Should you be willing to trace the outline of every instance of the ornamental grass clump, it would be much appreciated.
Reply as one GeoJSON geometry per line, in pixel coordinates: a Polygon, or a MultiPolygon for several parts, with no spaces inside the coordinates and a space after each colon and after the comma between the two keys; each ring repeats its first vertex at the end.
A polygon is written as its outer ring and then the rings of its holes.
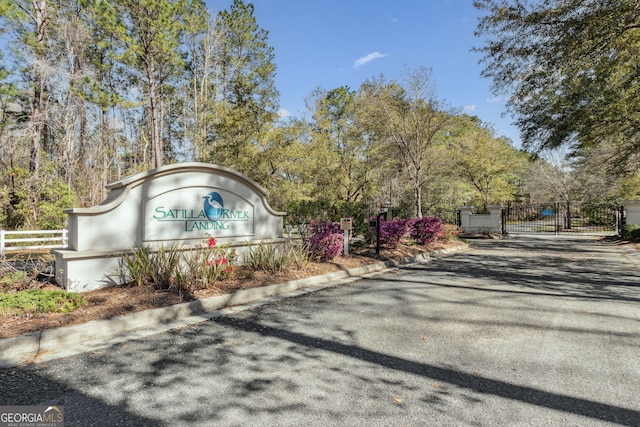
{"type": "Polygon", "coordinates": [[[210,238],[206,247],[186,248],[176,244],[166,248],[162,245],[156,250],[152,251],[148,248],[141,248],[134,250],[132,254],[124,257],[125,268],[131,284],[138,286],[149,286],[158,290],[164,290],[180,294],[195,290],[214,286],[217,281],[223,280],[231,276],[235,270],[236,251],[224,245],[217,245],[215,238],[210,238]]]}
{"type": "Polygon", "coordinates": [[[166,290],[178,293],[182,291],[186,286],[185,277],[181,264],[181,253],[179,245],[175,244],[167,248],[163,245],[156,251],[152,251],[148,248],[144,247],[135,249],[132,254],[123,256],[126,269],[132,283],[136,286],[150,286],[155,289],[160,290],[166,290]]]}
{"type": "Polygon", "coordinates": [[[329,221],[324,222],[311,220],[309,226],[311,233],[309,240],[309,253],[311,258],[320,261],[329,261],[341,255],[344,247],[344,237],[340,230],[340,224],[329,221]]]}
{"type": "Polygon", "coordinates": [[[272,241],[265,241],[249,247],[243,258],[243,266],[252,270],[269,272],[274,273],[281,272],[293,267],[300,269],[305,267],[308,262],[308,251],[305,245],[301,243],[293,241],[286,241],[282,243],[276,243],[272,241]]]}
{"type": "Polygon", "coordinates": [[[422,245],[438,241],[444,234],[444,226],[441,220],[436,217],[425,217],[421,218],[417,218],[410,220],[408,226],[411,237],[417,244],[422,245]]]}

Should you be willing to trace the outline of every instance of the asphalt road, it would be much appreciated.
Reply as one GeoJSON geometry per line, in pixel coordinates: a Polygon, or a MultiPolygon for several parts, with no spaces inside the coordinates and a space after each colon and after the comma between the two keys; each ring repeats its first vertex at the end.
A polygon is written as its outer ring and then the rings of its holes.
{"type": "Polygon", "coordinates": [[[228,426],[327,426],[518,425],[561,426],[640,425],[640,264],[638,256],[611,243],[601,243],[594,239],[524,237],[470,242],[474,250],[426,264],[419,264],[340,286],[89,353],[25,367],[0,370],[0,405],[64,405],[67,426],[228,426]]]}

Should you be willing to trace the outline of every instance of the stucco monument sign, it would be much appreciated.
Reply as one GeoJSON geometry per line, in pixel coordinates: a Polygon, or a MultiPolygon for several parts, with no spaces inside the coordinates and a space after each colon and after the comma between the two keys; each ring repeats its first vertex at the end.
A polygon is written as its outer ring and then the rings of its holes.
{"type": "Polygon", "coordinates": [[[166,166],[132,176],[108,185],[109,192],[102,204],[89,208],[74,208],[64,211],[68,214],[69,242],[67,248],[53,251],[56,259],[56,278],[68,291],[85,291],[120,284],[124,279],[122,272],[123,255],[141,247],[157,248],[174,245],[195,246],[203,245],[210,236],[222,243],[227,243],[240,249],[258,241],[283,239],[283,213],[274,211],[267,201],[267,192],[253,180],[233,170],[219,166],[201,163],[184,163],[166,166]]]}

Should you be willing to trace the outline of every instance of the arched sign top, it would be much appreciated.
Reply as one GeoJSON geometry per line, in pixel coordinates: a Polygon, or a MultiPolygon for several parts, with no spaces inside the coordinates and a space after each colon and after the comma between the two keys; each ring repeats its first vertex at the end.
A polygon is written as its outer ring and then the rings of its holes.
{"type": "Polygon", "coordinates": [[[122,204],[130,195],[131,190],[140,186],[150,186],[152,182],[172,181],[171,177],[175,175],[175,186],[194,184],[180,183],[179,177],[198,177],[190,179],[201,184],[206,182],[213,183],[215,187],[232,187],[236,189],[240,186],[245,188],[250,192],[261,199],[265,209],[273,215],[284,216],[284,212],[275,211],[266,200],[268,193],[262,186],[250,178],[232,169],[218,165],[203,163],[192,162],[167,165],[162,167],[139,173],[104,186],[110,191],[105,200],[98,205],[88,208],[73,208],[64,210],[66,214],[89,215],[97,215],[113,210],[122,204]]]}
{"type": "Polygon", "coordinates": [[[268,203],[266,190],[254,181],[244,175],[225,167],[201,163],[186,163],[170,165],[134,175],[108,185],[109,193],[101,204],[87,208],[73,208],[65,211],[69,216],[70,246],[77,250],[92,249],[122,249],[144,245],[150,242],[185,241],[197,241],[211,235],[231,241],[281,237],[282,217],[287,213],[275,211],[268,203]]]}
{"type": "Polygon", "coordinates": [[[208,173],[218,175],[227,175],[237,180],[242,182],[264,196],[268,196],[268,192],[259,184],[250,178],[232,169],[222,166],[213,164],[193,162],[187,163],[180,163],[162,166],[162,167],[143,172],[106,185],[106,189],[113,190],[123,187],[136,186],[150,179],[158,178],[163,176],[191,172],[208,173]]]}

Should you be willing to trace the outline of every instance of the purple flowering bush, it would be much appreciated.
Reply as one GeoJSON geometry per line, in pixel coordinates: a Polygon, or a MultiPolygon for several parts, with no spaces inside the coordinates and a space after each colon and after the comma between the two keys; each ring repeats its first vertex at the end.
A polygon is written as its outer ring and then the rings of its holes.
{"type": "Polygon", "coordinates": [[[322,261],[326,261],[331,260],[342,254],[344,243],[344,236],[340,229],[340,224],[329,221],[324,222],[311,220],[309,226],[311,234],[309,241],[309,251],[312,258],[322,261]]]}
{"type": "Polygon", "coordinates": [[[444,235],[445,228],[441,220],[436,217],[425,217],[421,218],[417,218],[410,220],[410,224],[408,226],[410,234],[413,239],[417,244],[423,245],[436,241],[444,235]]]}
{"type": "MultiPolygon", "coordinates": [[[[380,225],[380,244],[389,248],[396,248],[402,237],[406,234],[407,230],[408,221],[404,219],[396,218],[390,221],[381,220],[380,225]]],[[[372,237],[372,241],[375,241],[376,237],[376,229],[375,225],[369,225],[370,231],[372,237]]],[[[375,223],[376,217],[372,217],[369,223],[375,223]]]]}

